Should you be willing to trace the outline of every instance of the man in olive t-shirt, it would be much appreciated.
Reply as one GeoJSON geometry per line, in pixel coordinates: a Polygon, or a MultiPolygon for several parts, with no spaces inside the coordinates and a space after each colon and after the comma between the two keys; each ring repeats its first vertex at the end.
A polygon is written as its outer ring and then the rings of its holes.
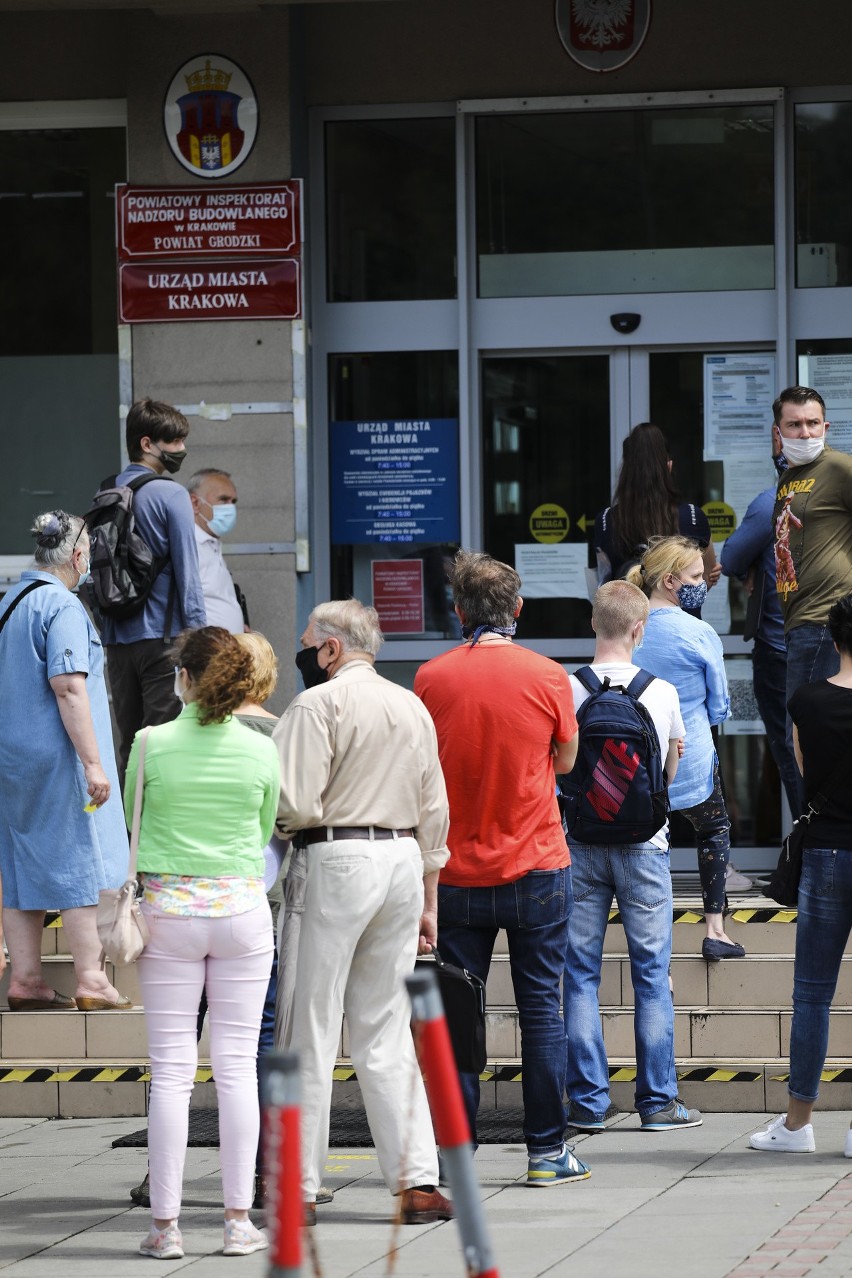
{"type": "Polygon", "coordinates": [[[826,624],[831,604],[852,590],[852,456],[826,448],[825,439],[830,423],[825,420],[825,403],[817,391],[798,386],[785,389],[774,403],[773,433],[788,465],[779,482],[773,515],[775,546],[776,584],[784,616],[787,657],[786,698],[804,683],[820,681],[836,673],[840,663],[826,624]]]}

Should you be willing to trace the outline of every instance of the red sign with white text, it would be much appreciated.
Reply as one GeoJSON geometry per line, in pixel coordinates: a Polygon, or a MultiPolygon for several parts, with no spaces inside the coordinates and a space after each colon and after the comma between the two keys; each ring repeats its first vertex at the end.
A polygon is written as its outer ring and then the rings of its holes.
{"type": "Polygon", "coordinates": [[[379,616],[382,633],[388,634],[422,634],[424,629],[423,560],[375,560],[371,562],[373,605],[379,616]]]}
{"type": "Polygon", "coordinates": [[[119,261],[169,257],[299,256],[302,245],[301,220],[301,179],[281,183],[205,188],[196,186],[159,188],[119,185],[116,189],[117,240],[119,261]]]}
{"type": "Polygon", "coordinates": [[[299,260],[280,259],[256,262],[230,261],[212,263],[184,262],[121,264],[119,268],[119,315],[121,323],[133,323],[236,319],[297,319],[301,317],[301,268],[299,260]]]}

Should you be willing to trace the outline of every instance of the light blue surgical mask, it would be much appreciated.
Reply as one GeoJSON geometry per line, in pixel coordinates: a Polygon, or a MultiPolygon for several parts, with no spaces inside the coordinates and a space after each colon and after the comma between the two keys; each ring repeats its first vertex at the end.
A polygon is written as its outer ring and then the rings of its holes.
{"type": "Polygon", "coordinates": [[[76,587],[78,590],[91,579],[91,561],[89,556],[84,556],[86,560],[87,566],[85,573],[82,573],[76,587]]]}
{"type": "Polygon", "coordinates": [[[213,514],[207,521],[210,529],[216,536],[221,537],[231,531],[235,525],[237,517],[237,508],[233,503],[211,506],[213,514]]]}

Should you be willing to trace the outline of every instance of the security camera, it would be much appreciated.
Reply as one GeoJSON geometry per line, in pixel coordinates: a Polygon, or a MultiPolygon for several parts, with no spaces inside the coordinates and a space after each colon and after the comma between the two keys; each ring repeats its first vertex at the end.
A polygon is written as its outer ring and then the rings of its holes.
{"type": "Polygon", "coordinates": [[[625,312],[611,315],[610,320],[612,326],[616,332],[625,335],[635,332],[641,322],[641,314],[625,312]]]}

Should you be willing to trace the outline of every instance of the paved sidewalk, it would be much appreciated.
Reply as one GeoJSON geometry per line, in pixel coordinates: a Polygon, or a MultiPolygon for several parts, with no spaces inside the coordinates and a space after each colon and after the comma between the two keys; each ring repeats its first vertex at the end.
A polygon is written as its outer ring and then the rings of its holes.
{"type": "MultiPolygon", "coordinates": [[[[828,1112],[815,1117],[817,1155],[772,1155],[747,1150],[747,1135],[766,1118],[761,1114],[713,1114],[699,1128],[661,1134],[642,1133],[635,1115],[624,1115],[607,1132],[576,1141],[578,1152],[593,1168],[591,1180],[536,1193],[523,1184],[527,1161],[520,1145],[481,1146],[476,1159],[500,1278],[668,1278],[764,1278],[839,1278],[852,1273],[852,1162],[842,1158],[846,1116],[828,1112]]],[[[129,1206],[128,1191],[144,1174],[146,1151],[110,1148],[114,1138],[139,1127],[139,1118],[78,1120],[0,1119],[0,1271],[12,1278],[122,1278],[132,1274],[185,1272],[189,1278],[257,1278],[268,1273],[268,1253],[230,1259],[222,1258],[221,1200],[217,1149],[189,1149],[182,1225],[186,1258],[152,1265],[135,1251],[147,1227],[147,1213],[129,1206]]],[[[319,1223],[310,1234],[317,1247],[323,1278],[376,1278],[389,1272],[392,1204],[371,1149],[332,1150],[326,1180],[338,1190],[333,1205],[319,1208],[319,1223]]],[[[450,1224],[400,1228],[393,1272],[400,1278],[465,1277],[456,1226],[450,1224]]],[[[313,1273],[307,1253],[303,1273],[313,1273]]]]}

